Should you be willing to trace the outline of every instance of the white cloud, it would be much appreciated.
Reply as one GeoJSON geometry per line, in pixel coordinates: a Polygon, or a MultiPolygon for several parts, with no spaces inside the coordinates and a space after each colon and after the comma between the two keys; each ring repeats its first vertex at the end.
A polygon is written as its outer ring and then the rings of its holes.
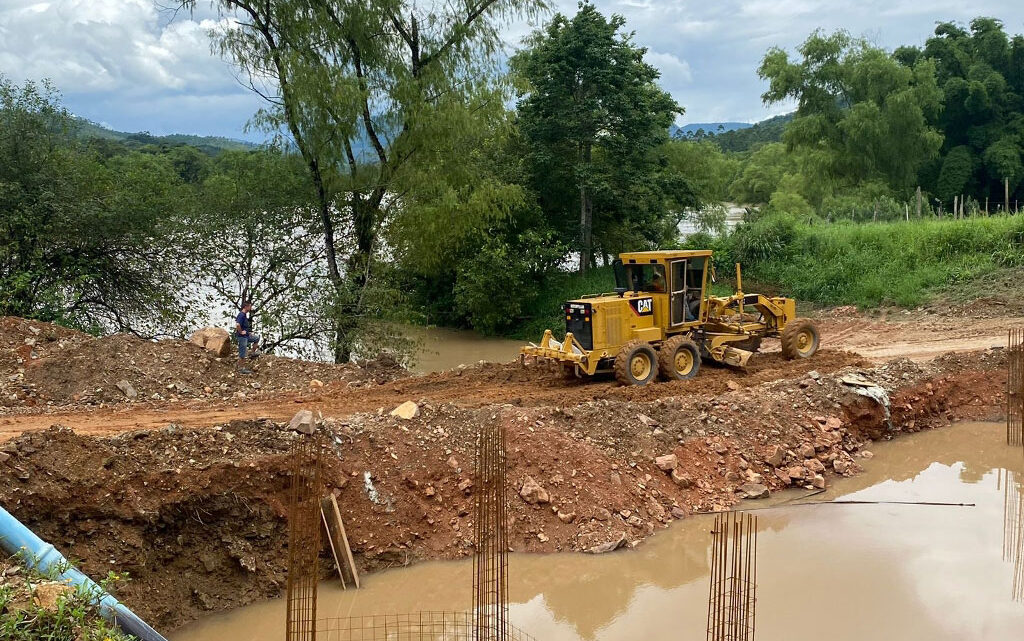
{"type": "Polygon", "coordinates": [[[667,89],[678,88],[688,84],[694,79],[690,66],[685,60],[681,60],[675,55],[671,53],[663,53],[648,51],[644,59],[661,72],[660,84],[667,89]]]}
{"type": "MultiPolygon", "coordinates": [[[[228,102],[236,103],[247,92],[237,83],[232,67],[211,52],[208,31],[219,26],[214,16],[179,14],[160,9],[152,0],[54,0],[42,3],[32,0],[5,0],[0,6],[0,72],[15,81],[50,79],[62,91],[72,110],[90,119],[109,121],[119,128],[128,128],[139,105],[157,103],[172,111],[151,114],[153,122],[167,121],[170,127],[182,127],[195,120],[184,110],[204,98],[223,104],[226,97],[236,97],[228,102]]],[[[257,104],[250,96],[248,113],[231,115],[237,122],[227,134],[238,135],[257,104]]],[[[155,133],[170,133],[153,126],[146,126],[155,133]]],[[[216,133],[199,128],[198,133],[216,133]]]]}
{"type": "MultiPolygon", "coordinates": [[[[237,82],[233,68],[211,52],[207,32],[218,25],[218,13],[202,2],[195,14],[162,12],[153,0],[0,0],[0,72],[15,80],[50,78],[64,92],[69,109],[86,117],[111,123],[119,129],[148,129],[154,133],[187,132],[241,136],[245,122],[262,103],[237,82]]],[[[700,3],[684,0],[592,0],[602,13],[623,15],[637,45],[648,48],[648,60],[662,71],[662,84],[686,110],[685,121],[760,120],[787,107],[760,104],[765,85],[755,73],[767,47],[780,46],[792,50],[816,28],[845,29],[885,47],[923,43],[939,20],[969,21],[976,14],[1000,17],[1012,33],[1024,32],[1024,4],[1017,0],[981,0],[967,4],[950,0],[865,0],[855,3],[820,0],[726,0],[700,3]]],[[[511,50],[536,26],[517,21],[504,32],[511,50]]],[[[553,0],[554,9],[571,16],[577,9],[577,0],[553,0]]]]}

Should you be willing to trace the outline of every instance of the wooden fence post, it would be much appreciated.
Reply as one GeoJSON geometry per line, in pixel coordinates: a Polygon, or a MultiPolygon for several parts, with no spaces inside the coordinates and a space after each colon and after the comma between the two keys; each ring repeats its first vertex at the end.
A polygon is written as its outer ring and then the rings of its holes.
{"type": "Polygon", "coordinates": [[[917,218],[921,218],[922,212],[922,195],[921,188],[922,187],[918,186],[916,192],[916,214],[917,218]]]}

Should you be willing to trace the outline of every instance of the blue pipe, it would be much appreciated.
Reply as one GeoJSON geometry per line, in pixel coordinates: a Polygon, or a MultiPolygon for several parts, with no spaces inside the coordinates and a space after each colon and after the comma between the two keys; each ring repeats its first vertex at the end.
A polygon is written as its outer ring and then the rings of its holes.
{"type": "Polygon", "coordinates": [[[36,535],[2,507],[0,507],[0,547],[10,555],[21,554],[28,566],[41,572],[46,572],[52,568],[65,570],[58,577],[90,595],[94,603],[98,605],[102,616],[119,627],[123,631],[143,641],[168,641],[157,632],[83,573],[69,564],[64,556],[51,545],[36,535]]]}

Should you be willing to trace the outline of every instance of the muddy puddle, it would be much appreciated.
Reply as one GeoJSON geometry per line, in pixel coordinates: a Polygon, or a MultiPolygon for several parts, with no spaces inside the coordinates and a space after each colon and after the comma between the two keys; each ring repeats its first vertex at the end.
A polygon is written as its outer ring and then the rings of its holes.
{"type": "MultiPolygon", "coordinates": [[[[796,491],[776,497],[791,503],[759,512],[757,639],[764,641],[823,636],[831,641],[879,639],[921,640],[1022,639],[1024,604],[1013,598],[1014,575],[1022,578],[1016,545],[1005,551],[1009,527],[1005,521],[1007,503],[1016,504],[1024,477],[1024,452],[1007,446],[1002,424],[962,424],[872,446],[874,458],[863,461],[866,472],[854,479],[837,479],[829,492],[808,498],[796,491]],[[964,503],[974,507],[885,504],[855,505],[797,505],[802,501],[836,500],[964,503]]],[[[510,555],[510,616],[514,624],[540,641],[662,641],[705,638],[710,517],[695,516],[675,524],[636,549],[600,556],[574,555],[510,555]]],[[[320,590],[318,615],[323,618],[385,613],[468,609],[471,601],[470,562],[436,562],[367,576],[362,590],[345,592],[328,582],[320,590]]],[[[284,600],[276,600],[213,616],[182,628],[171,635],[172,641],[275,640],[283,638],[284,600]]],[[[746,502],[751,509],[764,503],[746,502]]]]}
{"type": "Polygon", "coordinates": [[[433,327],[402,325],[401,332],[416,343],[415,360],[411,369],[416,373],[425,373],[443,371],[463,365],[474,365],[481,361],[503,363],[518,359],[519,349],[527,343],[523,341],[482,336],[472,331],[433,327]]]}

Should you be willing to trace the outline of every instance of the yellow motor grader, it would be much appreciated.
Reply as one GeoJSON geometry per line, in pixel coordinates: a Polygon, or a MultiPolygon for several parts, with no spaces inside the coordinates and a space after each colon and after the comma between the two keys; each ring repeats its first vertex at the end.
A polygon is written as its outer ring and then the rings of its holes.
{"type": "Polygon", "coordinates": [[[797,318],[794,299],[743,293],[741,267],[736,265],[737,293],[723,298],[709,295],[709,282],[713,275],[711,250],[624,252],[614,263],[616,286],[614,293],[589,295],[565,303],[566,334],[560,342],[549,329],[539,343],[521,348],[521,358],[558,363],[570,374],[591,376],[600,372],[612,372],[623,385],[645,385],[659,375],[666,380],[687,380],[697,375],[702,359],[742,368],[764,338],[779,337],[785,358],[808,358],[817,351],[820,340],[818,330],[810,320],[797,318]]]}

